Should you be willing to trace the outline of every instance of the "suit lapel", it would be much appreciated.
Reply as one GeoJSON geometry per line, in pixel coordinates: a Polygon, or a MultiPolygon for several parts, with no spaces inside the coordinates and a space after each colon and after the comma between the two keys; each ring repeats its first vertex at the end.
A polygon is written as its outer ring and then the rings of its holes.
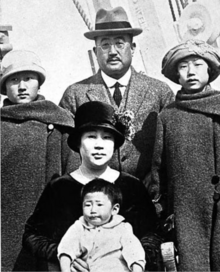
{"type": "MultiPolygon", "coordinates": [[[[146,95],[146,82],[143,84],[142,76],[141,78],[138,73],[131,66],[132,70],[131,78],[129,83],[127,96],[126,101],[123,101],[122,108],[124,110],[131,110],[134,114],[136,118],[138,113],[138,112],[141,107],[146,95]]],[[[121,154],[123,154],[123,156],[130,157],[131,152],[133,148],[133,144],[130,142],[126,140],[124,144],[120,149],[121,154]]],[[[134,125],[135,123],[137,121],[134,121],[134,125]]]]}
{"type": "Polygon", "coordinates": [[[128,109],[132,111],[136,115],[138,112],[144,100],[144,97],[146,93],[146,82],[144,86],[144,84],[142,84],[142,80],[139,76],[137,72],[132,68],[131,80],[130,80],[127,98],[127,102],[125,105],[125,109],[128,109]]]}
{"type": "Polygon", "coordinates": [[[88,89],[87,94],[86,94],[90,101],[99,101],[104,102],[110,104],[114,103],[113,102],[110,95],[108,90],[101,76],[101,71],[99,70],[94,79],[93,83],[90,84],[88,89]]]}

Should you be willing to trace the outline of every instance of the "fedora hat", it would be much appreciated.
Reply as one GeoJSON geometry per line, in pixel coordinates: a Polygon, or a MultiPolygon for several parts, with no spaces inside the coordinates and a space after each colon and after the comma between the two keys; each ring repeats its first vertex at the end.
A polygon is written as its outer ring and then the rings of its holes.
{"type": "Polygon", "coordinates": [[[126,34],[131,34],[132,36],[136,36],[140,34],[143,30],[140,28],[132,28],[125,11],[122,7],[116,7],[110,10],[103,9],[99,9],[96,15],[95,30],[94,30],[84,33],[85,37],[91,40],[95,39],[96,37],[105,35],[126,34]]]}
{"type": "Polygon", "coordinates": [[[41,86],[44,82],[46,77],[46,73],[44,69],[41,65],[41,62],[39,58],[34,52],[25,50],[13,50],[6,54],[2,60],[1,66],[2,76],[0,81],[1,93],[5,95],[6,94],[6,90],[5,83],[8,77],[16,73],[25,71],[29,71],[36,72],[39,76],[39,83],[41,86]]]}
{"type": "Polygon", "coordinates": [[[210,12],[206,6],[200,3],[190,3],[192,4],[188,4],[186,8],[184,8],[180,18],[178,22],[177,23],[179,35],[182,42],[186,41],[190,39],[194,39],[208,41],[213,31],[213,21],[210,12]]]}
{"type": "Polygon", "coordinates": [[[216,49],[210,45],[203,41],[199,40],[189,40],[174,47],[167,52],[162,61],[162,74],[164,74],[164,76],[168,78],[172,81],[178,84],[179,84],[179,78],[177,74],[177,66],[180,61],[185,58],[191,56],[198,56],[206,61],[210,67],[209,82],[211,82],[217,78],[219,76],[220,72],[220,56],[216,49]]]}
{"type": "Polygon", "coordinates": [[[97,101],[91,101],[81,105],[77,110],[75,116],[75,126],[69,136],[67,141],[70,148],[75,151],[79,153],[79,145],[82,134],[84,132],[94,128],[100,128],[107,129],[112,132],[115,137],[115,149],[119,148],[124,142],[125,138],[123,134],[123,130],[117,129],[114,120],[114,115],[115,111],[113,107],[109,104],[97,101]]]}

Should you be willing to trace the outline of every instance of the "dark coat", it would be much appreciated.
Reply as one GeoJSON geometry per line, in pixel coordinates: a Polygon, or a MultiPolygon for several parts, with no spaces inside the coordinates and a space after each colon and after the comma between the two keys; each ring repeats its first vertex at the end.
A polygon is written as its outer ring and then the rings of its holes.
{"type": "MultiPolygon", "coordinates": [[[[111,167],[118,170],[121,164],[121,170],[137,177],[142,180],[150,174],[152,154],[155,139],[157,116],[160,111],[171,102],[174,100],[174,95],[168,85],[160,81],[137,72],[132,68],[131,78],[127,89],[124,95],[120,106],[120,110],[132,110],[135,116],[134,124],[136,129],[136,133],[132,142],[126,141],[124,145],[120,148],[120,155],[117,151],[110,164],[111,167]]],[[[60,106],[75,114],[77,108],[82,104],[89,101],[100,101],[108,103],[118,109],[114,101],[105,85],[101,75],[100,69],[97,74],[80,82],[79,82],[68,87],[63,96],[60,103],[60,106]]]]}
{"type": "Polygon", "coordinates": [[[163,206],[165,217],[174,213],[175,219],[175,231],[179,256],[179,271],[220,271],[220,201],[217,205],[217,217],[214,227],[212,222],[213,210],[213,204],[214,186],[211,181],[214,175],[220,175],[220,92],[212,90],[208,85],[207,89],[203,92],[195,94],[183,94],[180,90],[177,94],[176,101],[165,109],[158,119],[158,128],[152,170],[153,183],[151,191],[156,201],[160,196],[159,204],[163,206]]]}
{"type": "MultiPolygon", "coordinates": [[[[39,271],[46,270],[46,268],[43,261],[47,261],[54,265],[58,265],[57,252],[57,247],[62,237],[69,227],[82,215],[81,192],[83,185],[74,179],[69,175],[65,175],[48,183],[39,201],[33,214],[28,220],[25,229],[23,243],[26,249],[35,256],[36,256],[39,262],[39,271]]],[[[145,233],[154,231],[156,226],[156,215],[155,208],[142,182],[132,176],[122,172],[115,183],[121,189],[123,197],[123,203],[119,212],[133,227],[134,234],[139,238],[143,237],[145,233]]]]}
{"type": "Polygon", "coordinates": [[[70,128],[74,126],[74,121],[70,113],[61,108],[49,101],[43,100],[43,97],[39,97],[37,101],[29,103],[13,105],[4,101],[8,105],[1,109],[1,233],[2,271],[12,271],[15,263],[15,270],[31,270],[26,254],[21,248],[24,226],[26,221],[34,209],[39,197],[42,192],[45,185],[52,177],[65,173],[68,169],[66,163],[69,150],[65,140],[70,128]]]}

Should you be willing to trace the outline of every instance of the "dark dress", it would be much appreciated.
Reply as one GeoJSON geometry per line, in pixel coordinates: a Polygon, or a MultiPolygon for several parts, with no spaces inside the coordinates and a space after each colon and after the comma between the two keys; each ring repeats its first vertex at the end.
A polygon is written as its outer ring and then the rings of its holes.
{"type": "MultiPolygon", "coordinates": [[[[27,222],[25,228],[25,232],[23,238],[23,246],[29,251],[38,259],[38,271],[48,270],[48,262],[58,265],[57,252],[57,247],[62,237],[67,230],[82,214],[80,194],[83,184],[77,181],[67,174],[56,179],[48,183],[38,203],[34,212],[27,222]]],[[[120,214],[124,216],[126,221],[130,222],[133,227],[134,233],[139,238],[143,237],[146,232],[155,230],[156,220],[156,215],[154,207],[143,184],[137,178],[122,172],[115,182],[121,189],[123,196],[123,204],[120,210],[120,214]]]]}

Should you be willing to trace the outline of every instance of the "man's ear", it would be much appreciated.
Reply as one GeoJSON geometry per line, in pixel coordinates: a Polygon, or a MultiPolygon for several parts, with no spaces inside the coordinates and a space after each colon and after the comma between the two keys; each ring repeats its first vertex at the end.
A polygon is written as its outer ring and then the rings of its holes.
{"type": "Polygon", "coordinates": [[[136,43],[132,43],[131,45],[132,55],[132,57],[134,53],[136,48],[136,43]]]}
{"type": "Polygon", "coordinates": [[[120,206],[121,205],[117,203],[115,204],[114,205],[112,209],[112,215],[115,215],[119,213],[120,206]]]}
{"type": "Polygon", "coordinates": [[[97,54],[97,47],[93,47],[93,51],[96,56],[97,54]]]}

